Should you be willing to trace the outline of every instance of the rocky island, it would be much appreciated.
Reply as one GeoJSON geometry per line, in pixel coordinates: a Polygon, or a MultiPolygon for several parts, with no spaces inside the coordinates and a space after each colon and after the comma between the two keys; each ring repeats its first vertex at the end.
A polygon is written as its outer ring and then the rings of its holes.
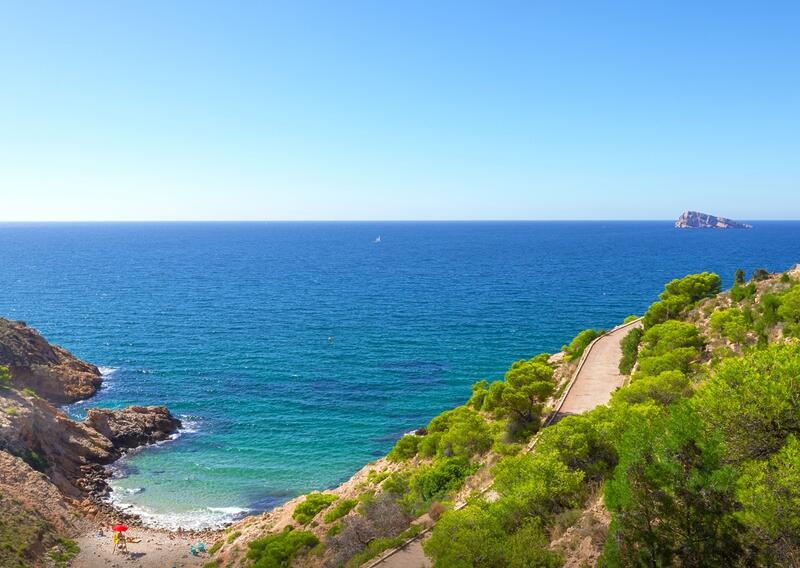
{"type": "Polygon", "coordinates": [[[685,211],[678,219],[675,223],[675,227],[681,229],[705,228],[724,229],[752,229],[751,225],[729,219],[695,211],[685,211]]]}

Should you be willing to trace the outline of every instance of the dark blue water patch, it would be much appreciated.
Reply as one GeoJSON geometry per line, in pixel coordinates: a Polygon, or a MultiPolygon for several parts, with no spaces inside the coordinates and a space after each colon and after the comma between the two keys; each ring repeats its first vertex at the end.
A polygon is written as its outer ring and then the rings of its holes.
{"type": "Polygon", "coordinates": [[[557,350],[583,328],[610,328],[631,313],[641,314],[671,278],[705,270],[717,271],[729,286],[736,268],[782,271],[800,260],[800,222],[755,222],[752,231],[677,231],[667,222],[429,223],[0,224],[0,315],[29,322],[49,338],[96,364],[118,368],[91,403],[69,407],[79,417],[90,406],[118,407],[133,404],[167,404],[175,414],[194,416],[197,431],[127,459],[131,486],[149,490],[130,497],[139,505],[157,509],[161,501],[189,503],[198,507],[245,507],[264,498],[264,509],[284,496],[332,486],[390,449],[397,436],[426,424],[437,413],[467,401],[474,381],[499,379],[513,361],[557,350]]]}
{"type": "Polygon", "coordinates": [[[296,494],[285,492],[279,493],[269,493],[253,497],[249,503],[248,508],[251,512],[256,513],[268,511],[281,505],[292,498],[296,496],[296,494]]]}

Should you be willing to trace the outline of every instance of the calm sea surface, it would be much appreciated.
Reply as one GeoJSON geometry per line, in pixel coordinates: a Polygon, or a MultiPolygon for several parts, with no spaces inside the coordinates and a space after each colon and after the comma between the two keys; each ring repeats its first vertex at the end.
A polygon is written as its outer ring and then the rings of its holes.
{"type": "Polygon", "coordinates": [[[384,454],[401,434],[426,423],[434,415],[465,400],[474,380],[499,378],[512,361],[544,351],[554,352],[584,327],[611,327],[631,313],[641,313],[671,278],[703,270],[717,271],[728,286],[737,267],[782,271],[800,260],[800,222],[756,222],[752,231],[678,231],[668,222],[512,222],[486,223],[0,224],[0,316],[24,320],[80,357],[104,367],[106,384],[94,399],[67,409],[80,417],[87,406],[119,407],[132,404],[165,404],[182,417],[186,427],[176,440],[136,453],[120,463],[113,498],[143,514],[152,524],[201,526],[229,519],[245,510],[265,510],[298,493],[335,486],[370,460],[384,454]]]}

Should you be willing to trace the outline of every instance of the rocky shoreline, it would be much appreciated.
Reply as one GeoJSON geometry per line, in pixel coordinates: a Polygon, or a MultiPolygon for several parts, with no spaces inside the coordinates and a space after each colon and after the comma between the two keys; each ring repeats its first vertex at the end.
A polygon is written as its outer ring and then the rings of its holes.
{"type": "MultiPolygon", "coordinates": [[[[121,521],[134,525],[140,524],[138,517],[116,509],[106,501],[110,492],[108,466],[132,449],[167,440],[180,428],[181,422],[162,406],[134,406],[119,410],[90,409],[84,422],[72,420],[57,405],[91,398],[102,385],[102,375],[97,367],[82,361],[64,349],[50,344],[35,330],[20,322],[0,318],[0,379],[0,428],[0,516],[9,520],[2,529],[4,541],[18,539],[10,543],[26,561],[36,564],[41,555],[60,538],[81,535],[92,525],[104,525],[121,521]],[[21,529],[15,532],[14,519],[18,519],[21,529]]],[[[5,562],[0,551],[0,565],[5,562]]]]}

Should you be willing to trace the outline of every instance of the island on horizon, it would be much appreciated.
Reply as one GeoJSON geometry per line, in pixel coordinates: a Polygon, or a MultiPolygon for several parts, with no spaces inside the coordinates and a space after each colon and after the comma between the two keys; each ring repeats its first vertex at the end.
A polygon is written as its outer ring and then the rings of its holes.
{"type": "Polygon", "coordinates": [[[751,229],[752,225],[722,217],[712,215],[700,212],[687,210],[679,217],[675,223],[675,227],[681,229],[707,228],[720,229],[751,229]]]}

